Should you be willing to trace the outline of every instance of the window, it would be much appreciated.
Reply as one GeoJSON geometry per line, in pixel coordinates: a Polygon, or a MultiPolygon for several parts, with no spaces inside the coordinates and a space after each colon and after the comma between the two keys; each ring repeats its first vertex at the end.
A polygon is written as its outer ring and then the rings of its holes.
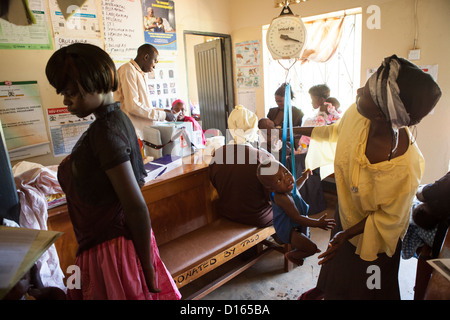
{"type": "MultiPolygon", "coordinates": [[[[340,103],[343,112],[355,101],[356,91],[359,87],[360,83],[361,45],[361,8],[345,11],[342,37],[335,53],[327,62],[319,63],[311,61],[301,64],[299,61],[290,69],[287,80],[291,84],[295,97],[291,104],[300,109],[307,115],[313,111],[311,104],[311,99],[307,90],[314,85],[326,83],[330,88],[330,96],[337,98],[340,103]]],[[[268,25],[263,27],[264,77],[265,115],[270,108],[276,106],[274,99],[274,93],[279,86],[286,81],[286,70],[275,60],[273,60],[265,42],[268,25]]],[[[329,17],[335,17],[344,15],[344,11],[329,14],[307,18],[303,18],[303,22],[312,21],[329,17]]],[[[285,67],[289,67],[293,61],[280,61],[285,67]]]]}

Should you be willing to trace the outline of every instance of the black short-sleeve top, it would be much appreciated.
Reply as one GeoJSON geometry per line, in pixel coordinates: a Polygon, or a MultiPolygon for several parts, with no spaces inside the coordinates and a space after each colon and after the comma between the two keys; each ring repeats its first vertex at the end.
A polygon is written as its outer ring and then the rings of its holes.
{"type": "Polygon", "coordinates": [[[124,223],[123,209],[111,183],[106,173],[107,170],[127,161],[131,162],[134,174],[138,183],[142,184],[146,175],[139,145],[134,128],[130,120],[120,109],[120,103],[115,103],[105,107],[101,111],[96,113],[96,119],[82,135],[74,147],[70,156],[62,161],[58,170],[58,179],[66,195],[70,215],[79,246],[79,252],[105,241],[121,236],[128,236],[128,231],[124,223]]]}

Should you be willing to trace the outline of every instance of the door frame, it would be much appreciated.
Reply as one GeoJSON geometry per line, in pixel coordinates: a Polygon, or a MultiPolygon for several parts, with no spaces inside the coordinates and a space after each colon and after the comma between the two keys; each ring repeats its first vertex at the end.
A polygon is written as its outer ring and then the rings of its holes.
{"type": "MultiPolygon", "coordinates": [[[[183,35],[185,59],[185,65],[187,66],[189,62],[187,61],[188,53],[187,55],[186,36],[188,35],[192,35],[212,37],[218,37],[223,39],[223,62],[224,70],[223,70],[225,89],[225,100],[226,108],[225,112],[227,117],[226,121],[229,115],[234,108],[235,104],[234,83],[234,74],[233,61],[232,48],[231,35],[218,33],[208,32],[195,31],[191,30],[184,30],[183,35]]],[[[189,89],[189,82],[188,71],[186,67],[186,80],[187,86],[189,89]]],[[[190,99],[188,89],[188,99],[190,99]]]]}

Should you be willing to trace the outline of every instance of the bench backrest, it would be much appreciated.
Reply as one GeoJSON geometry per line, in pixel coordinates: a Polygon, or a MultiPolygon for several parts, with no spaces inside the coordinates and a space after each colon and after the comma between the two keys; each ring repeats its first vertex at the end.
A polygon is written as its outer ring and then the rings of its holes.
{"type": "Polygon", "coordinates": [[[210,184],[208,167],[206,167],[195,171],[175,177],[167,181],[146,186],[142,190],[145,199],[149,210],[153,228],[158,245],[164,244],[190,232],[208,224],[217,219],[217,215],[214,209],[214,201],[216,197],[214,187],[210,184]]]}

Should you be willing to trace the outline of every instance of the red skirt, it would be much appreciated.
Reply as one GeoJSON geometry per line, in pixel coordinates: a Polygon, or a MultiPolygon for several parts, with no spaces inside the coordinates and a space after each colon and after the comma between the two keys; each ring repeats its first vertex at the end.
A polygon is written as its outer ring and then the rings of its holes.
{"type": "Polygon", "coordinates": [[[155,279],[156,287],[161,289],[161,293],[150,293],[146,284],[145,279],[140,262],[137,255],[132,241],[121,237],[107,241],[81,253],[76,260],[76,265],[80,268],[81,278],[81,288],[77,289],[68,289],[67,292],[68,299],[75,300],[179,300],[181,295],[170,274],[161,260],[152,229],[151,234],[151,244],[152,264],[155,271],[156,281],[155,279]]]}

